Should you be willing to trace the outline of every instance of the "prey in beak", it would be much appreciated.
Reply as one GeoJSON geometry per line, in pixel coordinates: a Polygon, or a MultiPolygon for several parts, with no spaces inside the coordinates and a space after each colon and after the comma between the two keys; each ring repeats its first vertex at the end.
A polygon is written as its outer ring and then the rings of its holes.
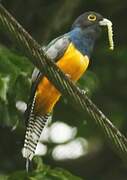
{"type": "Polygon", "coordinates": [[[108,30],[108,35],[109,43],[109,47],[112,51],[114,48],[113,35],[112,22],[109,20],[105,18],[102,19],[104,20],[99,21],[99,25],[102,26],[107,26],[108,30]]]}

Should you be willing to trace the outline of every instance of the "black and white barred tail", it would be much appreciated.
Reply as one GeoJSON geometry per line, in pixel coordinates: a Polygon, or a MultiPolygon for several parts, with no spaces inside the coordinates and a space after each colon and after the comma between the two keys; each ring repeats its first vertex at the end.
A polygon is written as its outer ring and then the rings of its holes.
{"type": "Polygon", "coordinates": [[[35,105],[36,93],[33,99],[33,102],[32,103],[27,110],[27,111],[29,115],[27,117],[27,127],[25,137],[23,151],[22,150],[23,157],[29,160],[32,160],[33,156],[34,156],[38,141],[39,141],[41,134],[45,125],[48,120],[49,116],[50,117],[52,116],[48,114],[42,115],[44,116],[35,115],[34,112],[34,107],[35,105]]]}
{"type": "Polygon", "coordinates": [[[29,121],[26,132],[24,145],[22,153],[24,158],[31,160],[32,160],[33,156],[34,156],[38,141],[39,141],[41,134],[45,125],[47,121],[50,116],[51,115],[47,114],[43,116],[35,116],[35,118],[33,114],[29,120],[29,121]]]}

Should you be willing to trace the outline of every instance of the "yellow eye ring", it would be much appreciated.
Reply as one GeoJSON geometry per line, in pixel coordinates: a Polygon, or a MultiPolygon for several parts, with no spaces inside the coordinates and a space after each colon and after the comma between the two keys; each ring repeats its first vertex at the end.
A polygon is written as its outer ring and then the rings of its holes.
{"type": "Polygon", "coordinates": [[[92,14],[91,13],[88,17],[88,20],[91,21],[95,21],[96,19],[96,15],[92,14]]]}

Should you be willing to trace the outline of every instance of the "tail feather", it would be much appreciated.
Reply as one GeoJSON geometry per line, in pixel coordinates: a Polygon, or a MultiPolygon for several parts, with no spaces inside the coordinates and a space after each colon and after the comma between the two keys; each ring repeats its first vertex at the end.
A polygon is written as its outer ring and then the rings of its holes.
{"type": "Polygon", "coordinates": [[[33,156],[34,156],[38,141],[39,141],[42,131],[47,121],[50,116],[50,114],[46,114],[43,116],[41,116],[35,115],[34,110],[35,105],[36,93],[35,93],[32,103],[28,110],[29,114],[27,118],[28,119],[27,122],[27,127],[26,131],[24,144],[23,151],[22,150],[23,157],[27,159],[27,161],[30,160],[32,160],[33,156]]]}
{"type": "Polygon", "coordinates": [[[27,159],[32,160],[33,156],[34,156],[38,141],[39,141],[42,131],[47,121],[50,116],[51,115],[47,114],[43,116],[36,116],[33,118],[29,120],[28,126],[26,132],[24,145],[23,152],[23,157],[27,159]]]}

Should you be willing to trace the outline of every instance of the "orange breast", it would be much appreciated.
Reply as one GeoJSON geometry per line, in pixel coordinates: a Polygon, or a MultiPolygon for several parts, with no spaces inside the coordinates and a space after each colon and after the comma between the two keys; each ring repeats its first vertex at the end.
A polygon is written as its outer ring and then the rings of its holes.
{"type": "MultiPolygon", "coordinates": [[[[56,63],[64,73],[68,75],[73,81],[77,81],[80,78],[87,68],[89,63],[89,60],[87,56],[83,56],[74,46],[72,43],[71,43],[68,48],[64,54],[64,56],[56,63]]],[[[35,113],[40,113],[38,114],[43,115],[46,113],[51,112],[54,106],[60,97],[61,95],[59,91],[50,83],[46,77],[44,77],[40,82],[37,88],[36,95],[35,113]]]]}

